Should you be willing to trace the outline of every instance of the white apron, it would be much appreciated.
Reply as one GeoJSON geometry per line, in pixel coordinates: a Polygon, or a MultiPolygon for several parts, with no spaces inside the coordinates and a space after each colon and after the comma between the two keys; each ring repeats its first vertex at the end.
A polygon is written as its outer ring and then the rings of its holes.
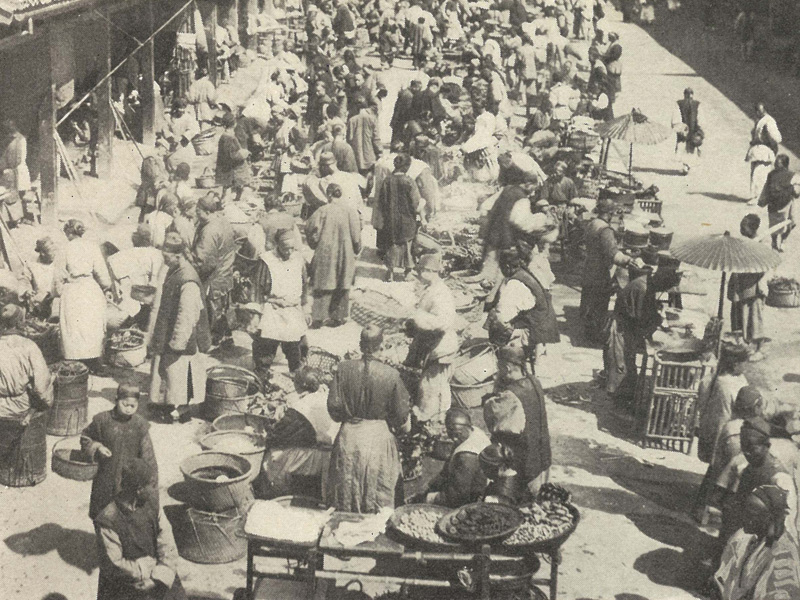
{"type": "Polygon", "coordinates": [[[265,302],[262,308],[262,315],[259,327],[261,331],[261,338],[281,341],[298,342],[307,330],[307,326],[301,302],[302,298],[302,279],[303,259],[300,252],[294,252],[288,261],[284,261],[273,252],[269,251],[264,253],[261,257],[268,267],[272,281],[270,299],[278,299],[292,305],[287,307],[277,307],[269,301],[265,302]]]}
{"type": "Polygon", "coordinates": [[[63,355],[66,360],[79,360],[102,357],[105,334],[105,323],[106,299],[103,291],[91,275],[84,275],[66,282],[63,287],[60,305],[60,326],[63,355]]]}

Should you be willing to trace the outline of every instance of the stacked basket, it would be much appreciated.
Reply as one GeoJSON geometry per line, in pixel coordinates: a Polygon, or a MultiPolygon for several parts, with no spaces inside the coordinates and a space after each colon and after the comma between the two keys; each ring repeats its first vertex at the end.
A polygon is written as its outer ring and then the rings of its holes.
{"type": "Polygon", "coordinates": [[[464,408],[477,408],[481,406],[483,396],[492,391],[494,383],[494,377],[497,372],[497,361],[494,346],[487,340],[474,340],[462,346],[454,363],[453,377],[450,386],[454,402],[464,408]]]}
{"type": "Polygon", "coordinates": [[[184,559],[203,564],[221,564],[240,559],[246,554],[246,541],[243,535],[244,518],[247,511],[254,501],[251,485],[253,466],[247,458],[235,454],[213,451],[207,451],[187,458],[180,465],[187,489],[187,497],[192,498],[192,506],[183,506],[174,520],[173,529],[179,553],[184,559]]]}

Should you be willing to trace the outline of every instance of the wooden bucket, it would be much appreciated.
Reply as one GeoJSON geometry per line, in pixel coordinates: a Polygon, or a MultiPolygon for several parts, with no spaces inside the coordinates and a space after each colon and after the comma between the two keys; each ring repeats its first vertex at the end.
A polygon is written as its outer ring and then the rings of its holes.
{"type": "Polygon", "coordinates": [[[46,466],[47,460],[46,435],[48,412],[36,412],[27,427],[23,427],[18,421],[6,419],[0,419],[0,484],[12,487],[22,487],[33,486],[43,481],[46,477],[47,471],[46,466]]]}
{"type": "Polygon", "coordinates": [[[54,402],[49,411],[47,427],[47,433],[51,435],[62,436],[78,435],[88,423],[88,381],[89,371],[83,364],[73,361],[66,361],[55,365],[51,369],[54,373],[54,402]]]}
{"type": "Polygon", "coordinates": [[[180,468],[185,480],[191,489],[189,496],[193,499],[194,508],[205,511],[220,512],[235,508],[244,514],[254,501],[250,480],[251,464],[246,458],[230,453],[211,451],[187,457],[181,464],[180,468]],[[220,476],[226,476],[225,480],[216,480],[220,476]]]}
{"type": "Polygon", "coordinates": [[[186,506],[173,526],[173,530],[177,548],[180,556],[189,561],[201,564],[224,564],[243,558],[247,551],[247,541],[243,533],[244,519],[237,508],[218,513],[202,511],[186,506]]]}

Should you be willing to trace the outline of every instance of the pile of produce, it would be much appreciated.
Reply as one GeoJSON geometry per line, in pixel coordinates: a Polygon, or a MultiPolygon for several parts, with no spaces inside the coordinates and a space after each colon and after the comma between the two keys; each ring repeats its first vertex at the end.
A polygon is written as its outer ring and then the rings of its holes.
{"type": "Polygon", "coordinates": [[[440,528],[444,534],[455,539],[464,540],[478,540],[496,537],[501,537],[519,526],[522,520],[520,513],[516,508],[502,504],[496,504],[479,502],[462,507],[446,516],[440,523],[440,528]]]}
{"type": "Polygon", "coordinates": [[[574,517],[565,504],[557,501],[538,501],[519,509],[524,519],[522,525],[508,538],[503,543],[508,546],[529,545],[539,543],[556,538],[570,530],[574,524],[574,517]]]}
{"type": "Polygon", "coordinates": [[[422,474],[422,458],[432,452],[435,440],[443,435],[443,426],[414,421],[410,433],[401,432],[397,434],[398,449],[400,454],[403,471],[403,478],[407,481],[415,479],[422,474]]]}
{"type": "Polygon", "coordinates": [[[141,347],[144,342],[144,334],[138,330],[130,329],[115,331],[110,337],[109,346],[114,350],[129,350],[141,347]]]}
{"type": "Polygon", "coordinates": [[[53,326],[46,323],[46,322],[35,319],[27,318],[19,327],[20,334],[26,337],[35,337],[43,334],[50,330],[53,326]]]}
{"type": "Polygon", "coordinates": [[[450,510],[445,507],[430,505],[416,505],[395,516],[392,520],[392,525],[396,530],[405,535],[429,543],[446,544],[450,543],[440,535],[436,529],[437,522],[450,510]]]}
{"type": "Polygon", "coordinates": [[[797,281],[791,278],[779,277],[774,277],[768,283],[768,287],[776,292],[785,293],[800,292],[800,282],[797,281]]]}
{"type": "Polygon", "coordinates": [[[51,372],[58,377],[65,379],[82,375],[88,372],[88,367],[83,363],[79,361],[64,361],[50,366],[51,372]]]}
{"type": "Polygon", "coordinates": [[[284,415],[286,408],[286,391],[279,386],[271,382],[264,382],[264,392],[254,395],[247,408],[247,413],[266,417],[269,423],[265,432],[268,437],[274,426],[284,415]]]}

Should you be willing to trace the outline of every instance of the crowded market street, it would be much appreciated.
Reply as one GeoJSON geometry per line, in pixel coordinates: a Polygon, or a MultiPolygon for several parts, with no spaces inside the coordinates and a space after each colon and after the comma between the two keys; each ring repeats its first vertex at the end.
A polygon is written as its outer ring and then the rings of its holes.
{"type": "MultiPolygon", "coordinates": [[[[696,437],[689,453],[642,445],[633,418],[605,396],[603,348],[581,342],[581,264],[553,261],[552,303],[561,337],[536,357],[535,374],[544,391],[552,459],[548,481],[569,491],[581,520],[561,549],[556,598],[568,600],[676,600],[708,597],[719,523],[695,520],[696,499],[708,465],[698,459],[696,437]]],[[[645,190],[656,186],[664,224],[674,233],[672,248],[694,237],[728,231],[738,237],[743,216],[758,213],[766,230],[767,208],[750,205],[750,166],[746,161],[757,102],[763,102],[783,133],[781,152],[788,155],[791,170],[800,169],[800,130],[795,100],[800,94],[800,81],[766,51],[755,61],[742,63],[728,22],[715,31],[704,30],[697,6],[686,4],[679,12],[668,12],[665,5],[656,5],[657,20],[649,26],[622,21],[622,14],[608,4],[605,20],[623,45],[621,89],[613,102],[617,118],[636,110],[669,129],[677,101],[689,87],[700,104],[700,119],[705,136],[701,154],[684,176],[673,132],[658,144],[629,146],[627,141],[610,140],[607,169],[626,175],[632,158],[632,174],[645,190]]],[[[23,600],[79,600],[95,597],[100,562],[95,530],[88,517],[91,483],[67,479],[50,471],[45,480],[31,487],[0,487],[0,598],[23,600]]],[[[115,145],[115,171],[112,180],[82,178],[80,194],[63,176],[58,191],[57,223],[18,226],[9,234],[28,261],[35,261],[33,247],[42,236],[60,237],[63,223],[74,218],[86,223],[87,239],[126,246],[138,224],[134,198],[140,182],[141,159],[128,141],[115,145]]],[[[780,412],[800,411],[800,322],[794,309],[766,307],[763,312],[763,359],[743,363],[744,377],[780,412]]],[[[210,422],[193,413],[170,421],[148,417],[158,474],[159,499],[170,521],[176,507],[193,501],[181,467],[186,457],[200,452],[199,440],[213,430],[210,422]]],[[[190,600],[229,600],[244,587],[249,568],[244,557],[222,564],[202,564],[180,557],[176,570],[190,600]]],[[[365,208],[354,290],[394,290],[392,297],[414,306],[418,294],[410,281],[384,283],[385,267],[377,252],[372,208],[365,208]]],[[[138,413],[147,415],[150,361],[134,367],[90,374],[88,388],[88,419],[112,407],[121,384],[130,384],[144,391],[138,413]]],[[[702,317],[697,328],[717,314],[721,273],[684,264],[682,308],[702,317]]],[[[308,345],[344,359],[354,356],[364,335],[355,316],[343,324],[307,329],[308,345]]],[[[398,57],[394,65],[378,72],[387,92],[378,112],[378,129],[387,155],[395,97],[420,73],[398,57]]],[[[482,187],[462,179],[441,186],[442,208],[437,216],[476,214],[482,187]]],[[[251,333],[234,329],[232,345],[222,345],[192,365],[231,365],[258,371],[251,355],[251,333]]],[[[279,600],[306,597],[306,582],[262,580],[256,583],[254,599],[279,600]]],[[[766,276],[800,280],[800,235],[787,237],[778,267],[766,276]]],[[[405,499],[421,491],[443,463],[426,458],[422,477],[406,483],[405,499]]],[[[290,384],[284,342],[270,382],[280,387],[290,384]]],[[[483,318],[468,323],[462,338],[484,338],[483,318]]],[[[509,128],[521,128],[526,122],[525,107],[515,104],[509,128]]],[[[400,587],[372,582],[362,589],[373,597],[400,587]]],[[[47,436],[48,465],[56,443],[63,438],[47,436]]],[[[473,423],[486,429],[482,410],[472,411],[473,423]]],[[[381,66],[377,53],[370,52],[364,63],[381,66]]],[[[723,331],[730,329],[726,299],[723,331]]],[[[543,554],[540,575],[551,568],[543,554]]],[[[590,42],[574,42],[585,54],[590,42]]],[[[355,577],[340,576],[339,586],[355,577]]],[[[193,161],[191,182],[199,172],[193,161]]],[[[218,98],[228,84],[220,84],[218,98]]]]}

